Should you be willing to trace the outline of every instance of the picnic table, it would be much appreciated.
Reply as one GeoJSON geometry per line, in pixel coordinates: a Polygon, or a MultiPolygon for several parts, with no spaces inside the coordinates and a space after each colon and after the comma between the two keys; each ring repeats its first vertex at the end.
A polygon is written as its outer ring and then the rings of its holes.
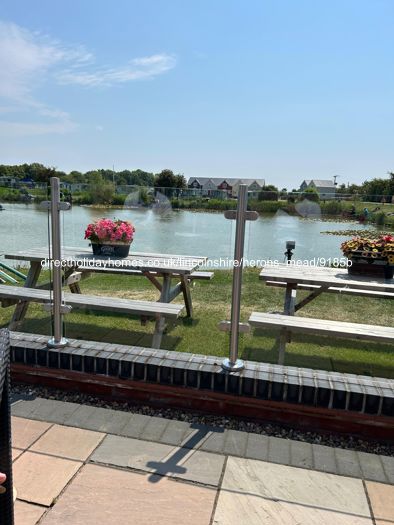
{"type": "MultiPolygon", "coordinates": [[[[190,285],[195,278],[209,279],[213,276],[212,272],[197,272],[198,268],[207,261],[207,257],[167,254],[161,254],[134,252],[125,258],[119,259],[103,256],[95,256],[89,249],[71,248],[65,247],[62,251],[61,265],[64,275],[64,284],[69,286],[72,293],[81,294],[79,282],[93,273],[110,273],[142,276],[147,278],[160,293],[160,297],[155,307],[150,307],[147,301],[139,301],[141,314],[145,315],[150,311],[167,316],[177,316],[185,306],[187,315],[191,317],[193,312],[190,285]],[[184,306],[168,304],[182,292],[184,300],[184,306]]],[[[21,302],[17,304],[9,329],[14,329],[24,318],[30,301],[45,302],[47,298],[37,290],[48,288],[49,284],[37,285],[38,280],[42,270],[51,261],[48,255],[48,248],[41,248],[14,252],[5,254],[5,258],[9,259],[29,262],[29,271],[23,287],[20,292],[21,302]],[[33,292],[26,289],[36,289],[33,292]]],[[[82,296],[86,299],[86,305],[103,309],[120,311],[123,305],[124,311],[135,312],[138,305],[136,301],[127,305],[126,300],[117,298],[103,298],[99,301],[92,296],[82,296]]],[[[14,300],[11,289],[6,291],[3,284],[0,289],[4,291],[4,297],[10,301],[14,300]]],[[[84,302],[76,298],[72,301],[69,296],[69,302],[73,302],[77,306],[84,302]]]]}
{"type": "Polygon", "coordinates": [[[300,332],[318,335],[327,335],[385,342],[394,342],[394,328],[390,327],[311,318],[307,317],[294,317],[295,313],[323,293],[346,294],[383,299],[394,299],[394,279],[373,278],[351,274],[345,269],[289,264],[282,264],[263,268],[260,274],[260,279],[265,281],[267,285],[285,288],[283,315],[267,313],[253,312],[249,320],[252,325],[259,327],[276,327],[280,329],[279,348],[279,363],[284,364],[285,344],[289,341],[291,332],[300,332]],[[297,290],[306,290],[310,292],[307,296],[297,302],[297,290]]]}

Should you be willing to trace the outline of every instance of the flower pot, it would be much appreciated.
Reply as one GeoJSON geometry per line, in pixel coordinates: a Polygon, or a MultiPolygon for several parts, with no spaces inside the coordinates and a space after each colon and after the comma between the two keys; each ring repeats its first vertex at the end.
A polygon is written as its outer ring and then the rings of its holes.
{"type": "Polygon", "coordinates": [[[128,257],[130,248],[130,244],[120,243],[93,243],[91,244],[94,256],[121,258],[128,257]]]}
{"type": "Polygon", "coordinates": [[[393,279],[394,267],[386,262],[376,261],[376,262],[372,259],[367,258],[363,261],[361,258],[356,261],[353,261],[352,265],[348,267],[348,273],[354,275],[374,276],[386,279],[393,279]]]}

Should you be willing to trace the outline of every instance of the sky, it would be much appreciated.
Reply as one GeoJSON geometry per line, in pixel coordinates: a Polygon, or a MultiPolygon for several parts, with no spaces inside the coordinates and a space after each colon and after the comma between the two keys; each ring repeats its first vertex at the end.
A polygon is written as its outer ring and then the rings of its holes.
{"type": "Polygon", "coordinates": [[[298,188],[303,179],[331,179],[336,174],[338,184],[357,183],[376,177],[385,178],[389,170],[394,170],[394,2],[390,0],[238,0],[73,0],[61,1],[2,0],[0,10],[0,164],[41,163],[67,172],[74,170],[85,171],[100,168],[120,170],[137,168],[155,172],[167,168],[188,178],[202,176],[264,178],[266,183],[290,189],[298,188]]]}

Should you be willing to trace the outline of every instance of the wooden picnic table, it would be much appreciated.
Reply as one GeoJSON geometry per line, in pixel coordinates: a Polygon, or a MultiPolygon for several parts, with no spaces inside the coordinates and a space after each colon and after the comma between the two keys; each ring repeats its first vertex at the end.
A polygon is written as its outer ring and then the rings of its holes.
{"type": "MultiPolygon", "coordinates": [[[[79,282],[81,274],[85,277],[91,272],[118,273],[145,276],[160,292],[159,303],[169,303],[182,292],[183,294],[187,316],[192,316],[192,302],[190,288],[190,282],[193,278],[193,274],[200,266],[206,262],[207,257],[183,255],[146,253],[140,252],[133,252],[127,258],[118,259],[105,256],[94,256],[91,250],[85,249],[64,247],[62,251],[61,265],[64,271],[64,283],[69,285],[71,292],[80,293],[79,282]],[[178,281],[173,286],[171,282],[174,278],[178,281]]],[[[30,249],[4,254],[6,259],[27,261],[31,264],[23,287],[36,288],[41,271],[49,261],[48,248],[30,249]]],[[[24,318],[28,306],[28,302],[17,304],[10,327],[17,324],[24,318]]]]}
{"type": "Polygon", "coordinates": [[[267,285],[282,287],[286,287],[284,306],[284,313],[288,315],[292,315],[304,306],[323,293],[339,293],[381,298],[390,298],[394,299],[394,279],[384,279],[368,276],[361,276],[348,273],[347,269],[320,267],[314,267],[303,265],[282,264],[275,266],[268,266],[262,269],[260,273],[260,279],[266,282],[267,285]],[[310,294],[298,303],[296,305],[296,293],[298,289],[311,290],[310,294]]]}
{"type": "Polygon", "coordinates": [[[390,327],[328,320],[294,316],[296,312],[323,293],[349,294],[364,297],[394,299],[394,279],[383,279],[360,276],[348,273],[347,269],[342,269],[289,264],[282,264],[273,266],[267,266],[260,272],[260,279],[265,281],[267,285],[285,287],[284,309],[283,314],[252,312],[249,320],[250,324],[257,327],[276,328],[280,330],[279,341],[279,365],[284,363],[286,343],[291,341],[291,332],[300,332],[326,336],[340,337],[393,343],[394,339],[394,328],[390,327]],[[296,295],[298,289],[311,291],[308,295],[297,303],[296,295]]]}

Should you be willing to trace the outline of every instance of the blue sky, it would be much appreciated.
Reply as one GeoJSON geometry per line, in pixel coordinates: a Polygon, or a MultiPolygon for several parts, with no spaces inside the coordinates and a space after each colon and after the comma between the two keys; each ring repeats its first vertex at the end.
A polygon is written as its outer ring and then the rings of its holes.
{"type": "Polygon", "coordinates": [[[393,123],[394,101],[394,4],[392,0],[347,1],[285,0],[237,1],[225,0],[118,0],[18,1],[3,0],[0,12],[0,163],[41,162],[66,171],[102,168],[160,170],[167,167],[186,176],[258,177],[281,187],[296,188],[304,178],[330,178],[337,173],[339,183],[360,182],[373,177],[385,177],[388,170],[394,170],[394,138],[393,123]]]}

